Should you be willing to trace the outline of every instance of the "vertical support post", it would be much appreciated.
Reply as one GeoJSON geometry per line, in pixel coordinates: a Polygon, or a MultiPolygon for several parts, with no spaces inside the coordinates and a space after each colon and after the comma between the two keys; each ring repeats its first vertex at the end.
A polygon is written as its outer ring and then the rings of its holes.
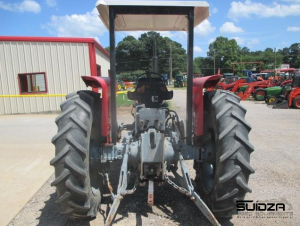
{"type": "Polygon", "coordinates": [[[117,138],[117,125],[116,104],[116,64],[115,43],[115,11],[114,7],[110,6],[109,7],[109,16],[110,46],[110,118],[110,125],[111,123],[110,134],[112,139],[112,143],[116,144],[117,138]]]}
{"type": "Polygon", "coordinates": [[[170,70],[169,68],[170,72],[170,77],[171,85],[173,80],[172,69],[172,45],[169,41],[168,43],[170,50],[169,64],[170,70]]]}
{"type": "Polygon", "coordinates": [[[215,49],[214,51],[214,76],[216,73],[215,67],[216,69],[215,62],[215,49]]]}
{"type": "Polygon", "coordinates": [[[192,128],[193,130],[192,123],[192,118],[193,98],[193,56],[194,36],[194,9],[192,6],[188,11],[188,37],[187,58],[187,64],[188,62],[187,69],[187,95],[186,116],[187,122],[186,126],[187,138],[187,143],[190,144],[192,143],[192,128]]]}
{"type": "Polygon", "coordinates": [[[276,75],[276,48],[274,48],[275,59],[274,64],[274,78],[276,75]]]}
{"type": "Polygon", "coordinates": [[[154,37],[153,42],[153,70],[152,68],[153,72],[159,73],[158,72],[158,64],[157,49],[157,37],[158,36],[154,37]]]}

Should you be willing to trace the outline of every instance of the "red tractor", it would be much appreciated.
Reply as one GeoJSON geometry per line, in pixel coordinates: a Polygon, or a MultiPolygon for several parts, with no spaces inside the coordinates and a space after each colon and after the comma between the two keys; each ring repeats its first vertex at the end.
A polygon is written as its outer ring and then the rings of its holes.
{"type": "Polygon", "coordinates": [[[257,81],[254,78],[250,77],[245,77],[247,78],[243,78],[239,79],[239,82],[235,83],[231,90],[231,92],[235,93],[235,94],[239,92],[239,91],[245,89],[246,91],[246,86],[250,85],[249,84],[249,83],[257,81]]]}
{"type": "MultiPolygon", "coordinates": [[[[226,77],[221,79],[215,87],[208,89],[208,91],[213,91],[214,89],[218,89],[232,91],[232,89],[236,86],[238,86],[238,84],[242,84],[246,83],[246,79],[244,78],[239,78],[236,76],[229,76],[231,77],[226,77]]],[[[219,75],[221,75],[220,73],[219,75]]]]}
{"type": "Polygon", "coordinates": [[[81,77],[86,85],[92,87],[94,91],[84,90],[69,94],[61,105],[62,112],[56,119],[58,131],[51,141],[55,146],[55,156],[50,163],[55,169],[55,180],[51,183],[57,190],[57,203],[61,204],[62,213],[73,218],[91,219],[96,217],[103,192],[108,191],[113,201],[106,216],[105,225],[112,225],[123,196],[133,194],[140,184],[148,184],[148,205],[154,205],[154,184],[169,184],[190,199],[213,225],[219,225],[218,219],[229,219],[237,213],[236,200],[244,200],[246,193],[251,192],[248,182],[250,174],[255,173],[250,163],[250,154],[255,150],[249,141],[250,124],[245,121],[246,110],[240,103],[240,98],[230,92],[221,90],[206,92],[202,90],[216,86],[222,76],[217,75],[193,79],[193,57],[194,27],[209,17],[209,4],[201,1],[128,1],[100,1],[97,7],[102,21],[109,30],[110,38],[110,78],[97,77],[96,75],[81,77]],[[133,31],[131,30],[187,31],[188,42],[187,51],[187,86],[186,119],[181,119],[175,111],[168,109],[166,101],[172,99],[174,91],[168,91],[162,76],[157,73],[157,68],[154,63],[153,72],[146,72],[138,78],[134,92],[128,92],[128,98],[136,101],[134,105],[134,122],[127,125],[117,123],[115,86],[116,76],[115,31],[133,31]],[[120,164],[119,183],[115,193],[109,179],[109,163],[113,161],[120,164]],[[185,160],[194,160],[194,168],[197,177],[191,180],[185,160]],[[98,94],[98,89],[102,89],[102,94],[98,94]]]}
{"type": "Polygon", "coordinates": [[[268,103],[268,105],[270,105],[275,109],[284,109],[291,108],[300,109],[300,73],[293,77],[292,84],[292,88],[291,90],[287,90],[283,96],[275,97],[276,96],[271,97],[269,97],[274,99],[273,101],[268,103]]]}
{"type": "MultiPolygon", "coordinates": [[[[276,84],[276,80],[263,80],[265,81],[260,81],[249,83],[248,86],[244,92],[242,91],[240,91],[237,95],[242,99],[240,100],[245,100],[249,98],[252,95],[255,99],[257,94],[258,95],[255,91],[259,89],[262,89],[275,86],[276,84]]],[[[258,93],[261,95],[263,95],[263,93],[258,93]]]]}
{"type": "Polygon", "coordinates": [[[223,81],[218,83],[216,86],[217,89],[227,90],[231,90],[234,86],[236,84],[245,82],[245,80],[244,79],[240,79],[236,76],[232,76],[230,77],[225,77],[223,81]]]}

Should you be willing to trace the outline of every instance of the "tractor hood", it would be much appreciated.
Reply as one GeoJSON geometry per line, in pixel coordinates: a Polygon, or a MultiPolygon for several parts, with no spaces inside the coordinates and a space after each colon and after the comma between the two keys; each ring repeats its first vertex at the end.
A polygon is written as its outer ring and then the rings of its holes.
{"type": "Polygon", "coordinates": [[[194,25],[195,27],[209,17],[209,4],[204,1],[140,1],[126,0],[127,1],[120,0],[101,0],[96,3],[96,6],[100,14],[100,18],[108,30],[109,26],[109,6],[114,6],[116,14],[115,25],[115,31],[151,31],[153,30],[158,31],[188,31],[188,20],[186,16],[189,8],[194,7],[194,25]]]}
{"type": "Polygon", "coordinates": [[[271,90],[280,90],[283,88],[280,86],[272,86],[274,87],[265,88],[265,90],[268,90],[266,91],[271,90]]]}
{"type": "Polygon", "coordinates": [[[276,86],[274,87],[265,88],[265,89],[267,92],[270,91],[275,91],[280,90],[283,88],[279,86],[276,86]]]}

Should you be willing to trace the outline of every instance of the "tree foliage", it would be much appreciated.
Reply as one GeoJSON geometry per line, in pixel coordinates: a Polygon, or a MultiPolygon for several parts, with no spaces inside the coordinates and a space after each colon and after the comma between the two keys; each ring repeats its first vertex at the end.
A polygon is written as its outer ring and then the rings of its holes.
{"type": "MultiPolygon", "coordinates": [[[[173,77],[176,75],[186,71],[187,59],[186,51],[181,44],[166,37],[162,37],[159,33],[151,31],[143,34],[137,39],[132,36],[128,36],[118,43],[116,50],[117,73],[120,77],[133,78],[146,71],[152,71],[153,51],[153,40],[155,39],[157,43],[158,69],[160,74],[166,74],[170,75],[170,54],[172,57],[172,72],[173,77]]],[[[196,57],[193,62],[194,68],[194,73],[200,73],[206,75],[212,75],[220,69],[221,73],[232,72],[232,63],[237,62],[263,62],[262,69],[270,69],[279,68],[282,63],[290,64],[290,67],[300,68],[300,43],[295,43],[288,47],[281,49],[266,48],[265,50],[252,51],[246,47],[240,47],[237,43],[235,39],[230,39],[221,36],[209,45],[207,57],[196,57]]],[[[242,75],[242,70],[252,70],[256,68],[257,72],[260,69],[258,64],[236,64],[235,71],[238,75],[242,75]]],[[[109,50],[108,46],[106,49],[109,50]]]]}
{"type": "MultiPolygon", "coordinates": [[[[262,69],[271,69],[278,68],[284,63],[290,64],[290,67],[296,68],[300,68],[300,43],[292,44],[289,48],[277,49],[267,48],[263,51],[252,51],[246,47],[240,47],[234,39],[229,40],[228,38],[222,37],[217,37],[216,40],[209,45],[209,50],[207,53],[207,57],[196,57],[194,60],[194,70],[201,73],[205,75],[210,75],[214,74],[214,68],[216,71],[220,68],[221,73],[232,72],[232,62],[262,62],[262,69]]],[[[242,75],[242,71],[246,69],[251,70],[255,69],[259,72],[259,64],[236,64],[235,67],[235,71],[238,75],[242,75]]]]}
{"type": "Polygon", "coordinates": [[[132,77],[136,76],[136,72],[147,71],[152,71],[153,59],[153,42],[156,38],[157,45],[158,69],[160,74],[170,74],[170,48],[172,52],[172,71],[173,76],[183,71],[186,71],[186,54],[184,49],[181,44],[166,37],[162,37],[159,33],[153,32],[152,31],[143,34],[137,39],[132,36],[128,36],[124,38],[121,42],[119,42],[116,48],[116,57],[117,67],[116,65],[117,74],[119,74],[123,77],[132,77]]]}

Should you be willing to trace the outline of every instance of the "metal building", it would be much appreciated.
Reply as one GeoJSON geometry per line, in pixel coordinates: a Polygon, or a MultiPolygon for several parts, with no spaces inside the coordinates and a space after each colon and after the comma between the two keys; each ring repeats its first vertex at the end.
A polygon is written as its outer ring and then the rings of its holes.
{"type": "Polygon", "coordinates": [[[92,38],[71,38],[49,37],[6,37],[0,36],[0,115],[9,114],[47,112],[60,110],[59,105],[64,99],[64,95],[82,89],[86,89],[84,82],[81,80],[81,76],[100,76],[107,77],[109,72],[110,65],[109,58],[109,53],[96,41],[92,38]]]}

